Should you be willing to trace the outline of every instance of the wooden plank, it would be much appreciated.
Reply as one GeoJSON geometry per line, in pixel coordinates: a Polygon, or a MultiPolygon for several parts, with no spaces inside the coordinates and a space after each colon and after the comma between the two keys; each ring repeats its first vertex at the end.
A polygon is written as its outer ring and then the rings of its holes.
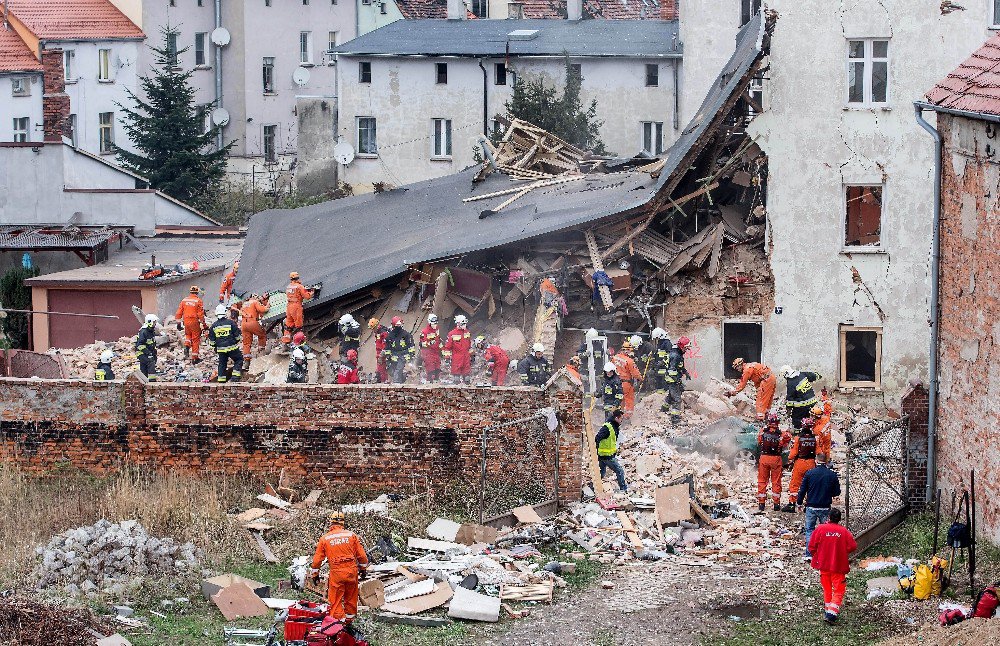
{"type": "MultiPolygon", "coordinates": [[[[580,180],[586,177],[583,175],[574,175],[570,176],[562,176],[547,180],[542,180],[529,185],[532,188],[540,188],[559,184],[567,182],[580,180]]],[[[472,202],[510,194],[519,192],[528,187],[514,187],[516,188],[505,189],[463,199],[463,202],[472,202]]]]}
{"type": "Polygon", "coordinates": [[[268,563],[278,563],[278,560],[264,539],[261,532],[250,530],[250,532],[262,554],[268,563]]]}
{"type": "Polygon", "coordinates": [[[656,515],[657,525],[671,524],[691,518],[691,509],[688,503],[690,499],[689,488],[686,483],[672,486],[657,488],[655,494],[656,515]]]}
{"type": "Polygon", "coordinates": [[[697,501],[692,498],[690,500],[690,507],[696,516],[706,524],[711,527],[716,527],[717,524],[700,505],[697,501]]]}
{"type": "Polygon", "coordinates": [[[649,215],[644,222],[613,244],[611,247],[601,254],[602,261],[606,260],[619,250],[625,246],[645,230],[652,222],[656,213],[649,215]]]}
{"type": "Polygon", "coordinates": [[[495,212],[501,210],[515,201],[527,194],[533,190],[533,186],[529,186],[520,192],[515,194],[509,198],[491,209],[495,212]]]}
{"type": "Polygon", "coordinates": [[[715,237],[712,247],[712,253],[707,272],[709,277],[713,278],[717,275],[720,265],[723,240],[724,226],[717,226],[715,237]]]}
{"type": "MultiPolygon", "coordinates": [[[[604,271],[604,265],[592,230],[588,230],[584,232],[585,238],[595,273],[598,271],[604,271]]],[[[599,286],[598,291],[602,302],[607,311],[611,311],[613,307],[613,300],[611,296],[610,289],[606,286],[599,286]]]]}
{"type": "Polygon", "coordinates": [[[283,510],[287,510],[291,505],[291,504],[275,496],[268,494],[259,494],[256,499],[283,510]]]}

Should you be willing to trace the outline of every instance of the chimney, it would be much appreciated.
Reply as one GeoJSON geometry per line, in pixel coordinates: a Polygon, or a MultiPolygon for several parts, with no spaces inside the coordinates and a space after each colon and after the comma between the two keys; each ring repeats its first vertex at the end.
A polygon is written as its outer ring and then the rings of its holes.
{"type": "Polygon", "coordinates": [[[467,10],[463,0],[447,0],[447,18],[450,20],[465,20],[467,17],[467,10]]]}
{"type": "Polygon", "coordinates": [[[660,18],[663,20],[677,20],[679,17],[677,7],[677,0],[660,0],[660,18]]]}
{"type": "Polygon", "coordinates": [[[45,142],[62,142],[63,136],[71,136],[69,119],[70,111],[70,97],[65,91],[65,74],[63,66],[63,49],[44,49],[40,51],[43,70],[43,129],[45,142]]]}
{"type": "Polygon", "coordinates": [[[508,19],[524,19],[524,2],[512,2],[508,2],[508,19]]]}
{"type": "Polygon", "coordinates": [[[582,19],[582,0],[567,0],[567,19],[571,21],[578,21],[582,19]]]}

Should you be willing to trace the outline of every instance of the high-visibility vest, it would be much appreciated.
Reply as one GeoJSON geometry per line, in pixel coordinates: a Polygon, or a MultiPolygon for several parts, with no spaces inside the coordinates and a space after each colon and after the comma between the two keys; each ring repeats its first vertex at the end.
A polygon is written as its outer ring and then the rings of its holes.
{"type": "Polygon", "coordinates": [[[603,427],[609,429],[609,436],[601,440],[598,444],[597,451],[599,457],[607,457],[614,456],[617,452],[617,434],[613,425],[611,422],[606,422],[603,427]]]}

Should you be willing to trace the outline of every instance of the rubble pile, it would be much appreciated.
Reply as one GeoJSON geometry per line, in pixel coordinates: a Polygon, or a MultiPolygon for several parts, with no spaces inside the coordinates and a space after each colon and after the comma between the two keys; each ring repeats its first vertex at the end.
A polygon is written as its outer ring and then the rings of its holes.
{"type": "Polygon", "coordinates": [[[68,596],[95,595],[99,592],[119,596],[146,577],[185,575],[195,570],[201,556],[192,543],[181,544],[169,538],[152,537],[138,521],[131,520],[114,523],[102,519],[93,525],[71,529],[52,538],[47,545],[36,549],[39,562],[33,574],[39,589],[58,588],[68,596]]]}
{"type": "Polygon", "coordinates": [[[107,635],[115,631],[103,623],[88,610],[48,604],[18,596],[0,598],[0,643],[8,643],[20,646],[49,646],[53,644],[64,646],[92,646],[95,642],[94,634],[107,635]]]}

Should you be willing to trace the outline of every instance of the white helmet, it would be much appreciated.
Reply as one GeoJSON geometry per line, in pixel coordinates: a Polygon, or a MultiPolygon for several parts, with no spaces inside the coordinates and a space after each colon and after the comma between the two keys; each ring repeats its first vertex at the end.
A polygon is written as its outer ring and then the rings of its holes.
{"type": "Polygon", "coordinates": [[[532,347],[532,351],[535,352],[544,352],[545,350],[544,345],[541,343],[535,343],[532,347]]]}
{"type": "Polygon", "coordinates": [[[109,349],[105,349],[100,356],[100,362],[104,363],[108,363],[112,360],[113,356],[113,352],[109,349]]]}
{"type": "Polygon", "coordinates": [[[660,339],[667,338],[667,332],[661,328],[657,327],[652,332],[652,339],[660,339]]]}
{"type": "Polygon", "coordinates": [[[218,317],[222,317],[226,315],[227,311],[227,307],[223,304],[219,304],[215,309],[215,315],[218,317]]]}
{"type": "Polygon", "coordinates": [[[638,335],[634,335],[628,340],[634,349],[642,345],[643,342],[641,337],[638,335]]]}
{"type": "Polygon", "coordinates": [[[455,320],[456,325],[460,326],[464,325],[468,323],[468,320],[466,316],[461,314],[456,316],[454,320],[455,320]]]}
{"type": "Polygon", "coordinates": [[[432,313],[428,316],[428,322],[431,324],[436,324],[438,321],[438,317],[436,314],[432,313]]]}
{"type": "Polygon", "coordinates": [[[296,348],[292,354],[293,359],[299,360],[301,359],[305,359],[305,355],[304,351],[300,348],[296,348]]]}
{"type": "Polygon", "coordinates": [[[779,374],[782,378],[786,378],[792,374],[793,370],[789,365],[784,365],[779,368],[779,374]]]}
{"type": "Polygon", "coordinates": [[[160,321],[156,314],[147,314],[145,317],[145,322],[148,326],[148,324],[156,324],[160,321]]]}
{"type": "Polygon", "coordinates": [[[604,369],[605,373],[614,371],[615,372],[618,370],[613,362],[608,362],[604,365],[604,369]]]}
{"type": "Polygon", "coordinates": [[[352,315],[348,313],[343,315],[339,320],[339,324],[357,324],[357,323],[352,315]]]}
{"type": "Polygon", "coordinates": [[[590,328],[585,334],[585,338],[589,340],[590,339],[595,339],[599,336],[598,331],[594,328],[590,328]]]}

